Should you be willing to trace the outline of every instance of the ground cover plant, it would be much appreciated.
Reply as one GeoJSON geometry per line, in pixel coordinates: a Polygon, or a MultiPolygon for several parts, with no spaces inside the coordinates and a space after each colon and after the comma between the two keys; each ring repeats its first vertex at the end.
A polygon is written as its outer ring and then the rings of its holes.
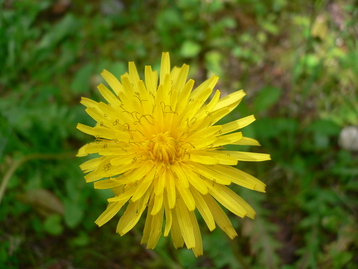
{"type": "MultiPolygon", "coordinates": [[[[338,138],[345,127],[358,125],[358,30],[357,26],[358,10],[356,1],[293,1],[281,0],[249,1],[243,0],[209,1],[93,1],[3,1],[0,5],[0,261],[6,268],[313,268],[357,268],[358,260],[357,216],[358,212],[358,155],[354,140],[343,141],[338,138]],[[118,77],[127,71],[127,61],[135,61],[139,71],[151,63],[157,71],[160,67],[160,56],[163,51],[170,51],[172,65],[190,64],[190,76],[199,84],[214,74],[220,77],[217,88],[227,95],[243,88],[247,94],[244,101],[227,117],[226,122],[254,114],[257,120],[243,130],[244,135],[259,140],[262,147],[255,147],[254,152],[269,153],[272,160],[264,163],[239,163],[237,167],[259,178],[267,185],[265,194],[233,187],[257,212],[255,219],[241,219],[227,212],[239,236],[232,241],[219,228],[210,233],[202,219],[198,218],[204,246],[204,255],[196,258],[190,250],[173,248],[170,238],[161,239],[155,250],[147,250],[140,242],[144,225],[144,219],[124,237],[115,234],[116,219],[99,228],[93,223],[105,208],[111,191],[94,189],[85,182],[79,166],[84,160],[75,157],[78,148],[89,141],[88,136],[75,130],[78,122],[93,126],[93,121],[87,117],[80,102],[82,96],[97,100],[103,100],[95,86],[104,82],[99,75],[104,68],[118,77]]],[[[240,146],[241,151],[254,150],[246,146],[240,146]]]]}

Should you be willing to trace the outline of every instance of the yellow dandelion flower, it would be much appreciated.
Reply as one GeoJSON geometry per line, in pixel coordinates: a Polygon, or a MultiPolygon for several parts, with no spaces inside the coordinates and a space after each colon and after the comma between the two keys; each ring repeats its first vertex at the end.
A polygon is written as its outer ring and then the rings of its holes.
{"type": "Polygon", "coordinates": [[[147,208],[147,214],[141,243],[147,244],[147,248],[154,249],[162,233],[165,237],[171,235],[175,249],[184,245],[197,256],[203,253],[202,239],[195,211],[201,214],[210,231],[219,226],[231,239],[238,235],[219,203],[237,216],[254,218],[255,210],[227,186],[233,183],[256,191],[265,192],[265,184],[254,177],[233,167],[240,161],[263,161],[271,158],[266,154],[224,150],[225,145],[260,145],[256,140],[244,136],[238,130],[252,123],[255,119],[253,115],[221,125],[214,125],[237,106],[246,94],[241,90],[220,98],[220,91],[216,90],[210,101],[206,102],[212,93],[218,77],[213,76],[193,90],[194,83],[192,79],[187,80],[189,66],[184,64],[181,68],[174,67],[171,71],[169,53],[163,53],[160,70],[160,75],[149,66],[145,66],[145,81],[141,80],[134,63],[129,61],[129,72],[121,76],[120,81],[105,69],[101,74],[114,92],[101,83],[97,88],[107,102],[96,102],[87,98],[82,98],[81,103],[86,107],[86,111],[97,123],[95,127],[78,124],[77,129],[95,137],[95,141],[80,148],[77,156],[85,156],[96,152],[100,157],[84,162],[80,167],[86,174],[86,182],[95,182],[94,187],[98,189],[111,189],[115,196],[108,199],[108,207],[95,222],[98,226],[102,226],[117,214],[126,203],[126,208],[117,225],[116,232],[123,236],[134,227],[147,208]]]}

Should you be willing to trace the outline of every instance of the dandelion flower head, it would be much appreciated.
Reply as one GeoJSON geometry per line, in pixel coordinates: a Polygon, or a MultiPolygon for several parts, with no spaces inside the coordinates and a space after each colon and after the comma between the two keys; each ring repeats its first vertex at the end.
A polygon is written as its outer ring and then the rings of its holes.
{"type": "Polygon", "coordinates": [[[203,249],[201,235],[196,214],[200,214],[211,232],[218,225],[230,238],[234,238],[237,234],[222,207],[241,217],[254,218],[255,212],[250,205],[228,187],[231,183],[264,193],[266,185],[254,177],[234,167],[240,161],[263,161],[271,158],[266,154],[224,150],[226,145],[259,145],[256,140],[243,136],[239,130],[256,120],[253,115],[220,125],[215,125],[218,121],[235,109],[245,95],[241,89],[220,99],[221,91],[213,90],[219,78],[214,75],[194,89],[194,80],[187,79],[189,66],[185,64],[181,67],[170,68],[169,53],[162,53],[160,75],[149,66],[145,66],[145,81],[141,80],[134,63],[129,61],[129,72],[120,77],[120,81],[105,69],[101,74],[112,90],[101,84],[97,87],[106,102],[97,102],[87,98],[82,98],[81,102],[86,108],[86,112],[97,122],[94,127],[78,124],[77,129],[94,137],[94,142],[89,143],[80,148],[77,156],[85,156],[96,153],[98,157],[84,162],[80,167],[86,173],[85,178],[86,182],[93,182],[96,189],[111,189],[115,196],[108,199],[108,207],[94,222],[101,227],[125,207],[116,229],[117,234],[124,235],[134,227],[144,213],[146,218],[141,242],[151,249],[155,248],[161,235],[171,236],[175,249],[184,246],[192,250],[196,256],[202,255],[203,249]]]}

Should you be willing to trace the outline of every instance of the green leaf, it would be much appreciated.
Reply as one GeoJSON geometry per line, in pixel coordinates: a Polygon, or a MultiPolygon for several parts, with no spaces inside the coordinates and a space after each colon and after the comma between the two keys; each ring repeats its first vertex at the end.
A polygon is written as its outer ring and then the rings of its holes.
{"type": "Polygon", "coordinates": [[[64,218],[65,222],[68,227],[73,228],[77,226],[79,224],[83,217],[84,213],[83,206],[83,201],[80,203],[67,199],[64,200],[65,211],[64,218]]]}
{"type": "Polygon", "coordinates": [[[254,109],[255,113],[257,113],[268,110],[271,106],[277,103],[282,93],[281,89],[280,89],[273,87],[268,86],[261,89],[261,90],[255,98],[254,103],[254,109]]]}
{"type": "MultiPolygon", "coordinates": [[[[358,191],[358,181],[350,180],[352,181],[350,181],[346,184],[345,185],[344,187],[343,185],[344,190],[347,190],[358,191]]],[[[356,171],[356,175],[358,175],[358,169],[354,170],[356,171]]]]}
{"type": "Polygon", "coordinates": [[[188,58],[192,58],[196,56],[197,56],[201,49],[201,46],[197,43],[193,41],[187,40],[182,45],[180,53],[182,57],[188,58]]]}
{"type": "MultiPolygon", "coordinates": [[[[115,76],[119,78],[126,72],[127,72],[127,65],[123,62],[116,62],[107,67],[106,69],[110,72],[115,76]]],[[[142,70],[138,70],[139,73],[142,70]]]]}
{"type": "Polygon", "coordinates": [[[229,17],[224,17],[221,21],[221,22],[224,26],[225,27],[230,29],[234,29],[237,25],[236,21],[233,18],[229,17]]]}
{"type": "Polygon", "coordinates": [[[88,245],[88,244],[90,241],[90,239],[88,235],[86,234],[88,233],[80,232],[80,234],[78,236],[71,240],[71,244],[75,245],[76,246],[84,246],[88,245]]]}
{"type": "Polygon", "coordinates": [[[340,132],[340,128],[337,124],[332,121],[328,120],[323,120],[319,119],[310,124],[310,126],[306,130],[314,133],[318,133],[327,136],[338,136],[339,132],[340,132]]]}
{"type": "Polygon", "coordinates": [[[215,51],[211,51],[205,54],[205,62],[207,69],[216,75],[217,75],[220,77],[221,77],[223,73],[222,68],[221,61],[222,63],[222,54],[219,52],[215,51]]]}
{"type": "Polygon", "coordinates": [[[157,27],[159,31],[165,31],[163,32],[169,31],[170,28],[175,27],[179,27],[182,25],[182,21],[181,14],[175,9],[164,9],[157,17],[156,23],[156,27],[157,27]]]}
{"type": "Polygon", "coordinates": [[[71,14],[68,14],[58,23],[52,27],[42,39],[39,44],[38,49],[42,49],[54,46],[60,42],[64,37],[70,33],[74,32],[77,28],[77,21],[75,17],[71,14]]]}
{"type": "Polygon", "coordinates": [[[52,235],[58,235],[62,234],[63,230],[63,227],[61,223],[61,216],[57,214],[53,214],[46,218],[46,219],[44,223],[44,227],[45,231],[52,235]]]}
{"type": "Polygon", "coordinates": [[[250,237],[250,247],[253,254],[257,257],[258,261],[262,268],[278,268],[280,263],[280,257],[277,253],[278,249],[280,249],[282,245],[277,239],[274,235],[278,232],[279,228],[277,224],[269,222],[269,217],[271,212],[265,209],[261,206],[261,202],[263,198],[262,194],[253,192],[249,192],[249,190],[240,190],[243,197],[251,206],[257,210],[257,215],[255,216],[255,220],[243,220],[243,235],[250,237]]]}
{"type": "Polygon", "coordinates": [[[71,89],[73,93],[78,94],[85,93],[90,91],[90,78],[93,73],[95,68],[94,64],[90,63],[86,65],[85,65],[78,71],[74,77],[70,86],[71,89]]]}

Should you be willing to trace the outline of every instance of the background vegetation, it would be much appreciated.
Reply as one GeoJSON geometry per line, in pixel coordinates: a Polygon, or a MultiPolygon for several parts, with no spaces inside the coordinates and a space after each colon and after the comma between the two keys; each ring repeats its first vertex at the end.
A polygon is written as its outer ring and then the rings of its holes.
{"type": "Polygon", "coordinates": [[[358,154],[339,146],[338,140],[340,132],[345,126],[358,125],[358,25],[358,9],[356,0],[307,1],[291,0],[222,0],[136,1],[122,0],[95,1],[75,0],[2,0],[0,6],[0,177],[1,183],[0,228],[0,263],[3,268],[298,268],[358,268],[358,237],[357,228],[358,206],[358,154]],[[255,221],[230,216],[240,236],[231,242],[222,231],[209,232],[202,224],[205,255],[196,259],[187,249],[174,250],[169,239],[162,239],[154,252],[139,244],[143,222],[123,238],[115,234],[116,217],[102,228],[97,228],[93,222],[105,208],[109,192],[96,190],[84,182],[83,175],[78,166],[84,159],[74,157],[77,149],[92,139],[74,129],[78,122],[92,124],[79,102],[81,96],[102,100],[95,88],[102,80],[99,74],[104,67],[118,76],[126,71],[128,61],[134,60],[141,71],[147,63],[159,67],[161,51],[170,51],[173,65],[191,64],[191,76],[199,83],[213,73],[220,75],[218,88],[227,93],[243,88],[248,95],[227,121],[254,113],[258,120],[252,126],[245,128],[244,133],[259,140],[263,147],[248,149],[272,154],[271,162],[238,165],[267,183],[266,195],[235,188],[258,212],[255,221]]]}

